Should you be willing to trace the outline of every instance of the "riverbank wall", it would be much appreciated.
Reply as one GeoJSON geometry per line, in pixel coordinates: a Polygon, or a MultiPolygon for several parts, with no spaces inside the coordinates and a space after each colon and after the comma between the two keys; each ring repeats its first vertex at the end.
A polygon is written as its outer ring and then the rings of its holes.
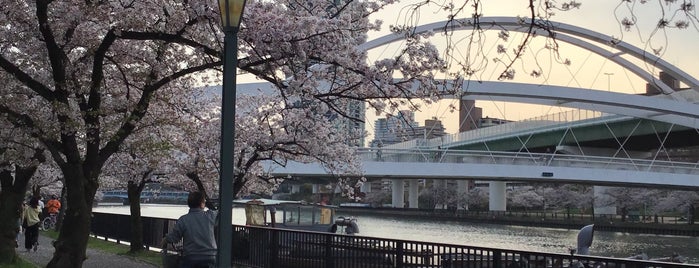
{"type": "Polygon", "coordinates": [[[586,225],[595,224],[595,230],[626,233],[634,233],[699,237],[699,224],[689,224],[678,217],[650,217],[643,220],[636,220],[630,217],[623,220],[617,215],[592,215],[559,213],[509,212],[480,212],[470,211],[407,209],[393,208],[347,207],[340,207],[337,211],[337,215],[346,215],[357,216],[361,219],[361,215],[379,215],[409,218],[420,218],[437,220],[467,222],[550,228],[556,228],[577,230],[586,225]]]}

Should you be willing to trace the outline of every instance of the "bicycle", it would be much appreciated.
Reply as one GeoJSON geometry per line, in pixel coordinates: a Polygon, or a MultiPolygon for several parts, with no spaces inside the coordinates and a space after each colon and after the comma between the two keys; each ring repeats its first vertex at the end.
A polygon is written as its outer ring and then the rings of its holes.
{"type": "Polygon", "coordinates": [[[55,228],[55,227],[57,220],[57,213],[51,213],[50,215],[43,220],[41,225],[40,227],[44,230],[49,230],[55,228]]]}

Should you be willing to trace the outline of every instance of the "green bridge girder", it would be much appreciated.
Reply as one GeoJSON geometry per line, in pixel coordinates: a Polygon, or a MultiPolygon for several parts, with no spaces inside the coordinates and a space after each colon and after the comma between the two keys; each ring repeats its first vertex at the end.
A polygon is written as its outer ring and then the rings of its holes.
{"type": "Polygon", "coordinates": [[[516,136],[477,142],[451,147],[449,149],[470,150],[515,151],[524,151],[525,146],[530,152],[545,152],[547,148],[552,149],[559,145],[618,149],[622,143],[626,150],[646,151],[660,148],[663,140],[665,140],[665,148],[683,148],[699,145],[699,134],[696,130],[663,122],[641,119],[633,119],[602,124],[553,129],[548,131],[535,131],[516,136]]]}

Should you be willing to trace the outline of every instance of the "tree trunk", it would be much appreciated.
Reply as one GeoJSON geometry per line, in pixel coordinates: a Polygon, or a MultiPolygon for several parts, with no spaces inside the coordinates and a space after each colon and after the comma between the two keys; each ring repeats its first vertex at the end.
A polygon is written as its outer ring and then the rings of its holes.
{"type": "Polygon", "coordinates": [[[9,170],[3,170],[0,174],[0,186],[1,184],[0,198],[0,264],[6,264],[15,263],[18,258],[15,249],[15,241],[18,231],[18,222],[20,214],[22,200],[27,189],[28,182],[36,169],[29,174],[18,168],[14,178],[9,170]]]}
{"type": "MultiPolygon", "coordinates": [[[[68,166],[62,169],[65,178],[67,193],[67,207],[58,239],[54,243],[55,251],[53,257],[46,267],[51,268],[76,268],[81,267],[86,257],[86,250],[91,226],[92,206],[94,200],[94,196],[98,187],[96,178],[88,178],[84,176],[81,168],[82,164],[75,166],[68,166]]],[[[97,174],[100,172],[90,172],[90,174],[97,174]]],[[[87,166],[85,170],[90,170],[87,166]]]]}
{"type": "Polygon", "coordinates": [[[143,187],[139,187],[139,184],[134,183],[133,181],[129,181],[127,188],[128,199],[130,207],[130,223],[131,231],[130,252],[133,253],[139,252],[144,249],[143,240],[143,231],[141,215],[140,204],[140,198],[143,187]]]}
{"type": "Polygon", "coordinates": [[[690,204],[688,210],[688,224],[694,224],[695,220],[695,208],[694,204],[690,204]]]}
{"type": "Polygon", "coordinates": [[[55,230],[60,230],[62,226],[63,220],[67,206],[66,199],[66,189],[65,185],[62,189],[60,197],[61,207],[57,216],[57,221],[56,223],[55,230]]]}

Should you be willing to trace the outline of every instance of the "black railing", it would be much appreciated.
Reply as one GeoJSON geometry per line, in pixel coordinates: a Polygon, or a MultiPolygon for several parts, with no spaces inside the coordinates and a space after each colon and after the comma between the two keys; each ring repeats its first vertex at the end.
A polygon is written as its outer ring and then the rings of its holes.
{"type": "MultiPolygon", "coordinates": [[[[297,267],[320,268],[361,267],[390,267],[394,268],[411,267],[458,267],[481,268],[592,267],[698,267],[694,265],[600,257],[521,251],[403,240],[331,234],[260,227],[240,226],[234,225],[233,237],[232,260],[233,264],[248,267],[293,268],[297,267]]],[[[94,213],[92,234],[122,241],[127,241],[130,233],[129,215],[94,213]]],[[[144,217],[144,244],[153,247],[158,247],[161,239],[174,224],[175,220],[144,217]]]]}
{"type": "MultiPolygon", "coordinates": [[[[92,217],[91,230],[91,234],[108,239],[113,239],[118,243],[131,240],[131,230],[130,215],[111,214],[105,213],[94,212],[92,217]]],[[[151,217],[141,217],[143,228],[143,240],[144,246],[160,248],[162,239],[174,226],[177,220],[151,217]]]]}
{"type": "Polygon", "coordinates": [[[699,225],[688,222],[686,218],[677,216],[649,216],[641,218],[636,215],[629,215],[624,222],[620,215],[609,215],[571,214],[555,212],[497,211],[479,211],[436,209],[389,208],[340,207],[338,211],[348,215],[369,215],[376,214],[415,218],[443,219],[481,223],[495,223],[509,225],[532,226],[555,228],[578,229],[594,222],[596,230],[604,231],[642,233],[666,235],[699,236],[699,225]]]}

